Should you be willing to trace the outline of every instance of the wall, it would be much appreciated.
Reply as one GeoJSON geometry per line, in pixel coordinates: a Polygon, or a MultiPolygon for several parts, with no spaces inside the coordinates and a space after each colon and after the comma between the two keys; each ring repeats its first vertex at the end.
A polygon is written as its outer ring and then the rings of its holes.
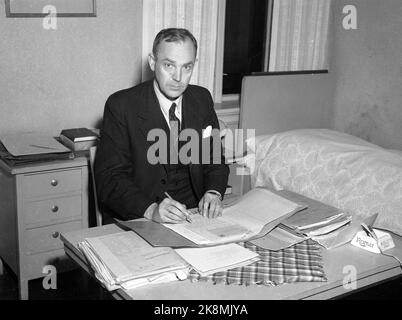
{"type": "Polygon", "coordinates": [[[94,127],[98,125],[102,116],[105,101],[110,94],[117,90],[131,86],[139,82],[141,78],[142,8],[142,0],[121,0],[117,1],[97,0],[97,18],[58,18],[57,30],[46,30],[42,28],[42,18],[5,18],[4,1],[0,1],[0,133],[33,130],[58,134],[62,128],[85,126],[94,127]]]}
{"type": "Polygon", "coordinates": [[[332,70],[337,82],[334,103],[334,128],[353,134],[385,147],[402,149],[402,18],[402,4],[400,0],[334,0],[334,36],[331,55],[332,63],[332,70]],[[345,5],[355,5],[357,9],[358,30],[344,30],[342,26],[343,15],[342,10],[345,5]]]}

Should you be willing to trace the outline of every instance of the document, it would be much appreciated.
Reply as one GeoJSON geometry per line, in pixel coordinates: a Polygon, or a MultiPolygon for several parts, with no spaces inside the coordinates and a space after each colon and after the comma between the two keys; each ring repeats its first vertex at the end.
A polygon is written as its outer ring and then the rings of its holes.
{"type": "Polygon", "coordinates": [[[206,276],[214,273],[248,265],[260,260],[260,258],[258,254],[239,245],[235,244],[228,244],[219,246],[200,248],[194,248],[176,249],[175,251],[192,266],[194,270],[202,276],[206,276]]]}
{"type": "Polygon", "coordinates": [[[244,195],[232,205],[224,208],[222,216],[214,219],[210,219],[199,214],[192,215],[192,223],[186,222],[179,224],[164,224],[164,226],[178,233],[184,237],[199,245],[215,245],[249,240],[263,235],[267,233],[277,226],[282,220],[303,208],[303,206],[282,197],[265,188],[255,188],[244,195]]]}
{"type": "Polygon", "coordinates": [[[306,241],[309,237],[302,234],[299,234],[281,224],[279,224],[276,228],[264,236],[257,239],[251,241],[251,243],[257,246],[268,250],[277,251],[285,249],[290,247],[296,244],[306,241]]]}
{"type": "Polygon", "coordinates": [[[338,229],[351,222],[351,217],[347,215],[339,209],[321,202],[287,190],[276,191],[277,193],[290,200],[305,204],[307,208],[296,213],[283,221],[282,224],[289,228],[294,230],[299,233],[309,236],[316,236],[326,234],[338,229]]]}
{"type": "Polygon", "coordinates": [[[113,290],[121,287],[126,288],[153,283],[159,280],[175,279],[178,280],[185,279],[189,269],[189,265],[172,249],[167,247],[163,248],[154,248],[133,232],[129,231],[99,237],[87,238],[82,242],[78,244],[79,249],[84,253],[93,268],[95,272],[95,276],[103,283],[108,290],[113,290]]]}
{"type": "Polygon", "coordinates": [[[367,226],[372,226],[377,218],[378,214],[374,214],[364,219],[356,219],[349,224],[345,225],[334,231],[326,234],[316,236],[312,236],[312,239],[316,241],[321,245],[327,249],[331,249],[336,248],[350,242],[358,231],[361,230],[361,225],[363,221],[367,226]]]}
{"type": "Polygon", "coordinates": [[[0,136],[0,139],[4,146],[11,155],[16,156],[23,156],[41,154],[58,153],[71,152],[71,150],[67,148],[49,135],[31,132],[25,132],[27,133],[5,134],[0,136]]]}

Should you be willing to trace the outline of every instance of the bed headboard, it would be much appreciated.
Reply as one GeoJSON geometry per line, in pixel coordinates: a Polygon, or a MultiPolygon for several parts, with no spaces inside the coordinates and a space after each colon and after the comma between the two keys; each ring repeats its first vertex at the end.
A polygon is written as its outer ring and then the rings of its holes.
{"type": "Polygon", "coordinates": [[[256,135],[269,134],[295,129],[310,128],[330,128],[331,124],[332,102],[334,87],[331,75],[327,73],[316,73],[274,74],[247,76],[243,78],[240,105],[240,120],[239,127],[245,129],[256,129],[256,135]]]}

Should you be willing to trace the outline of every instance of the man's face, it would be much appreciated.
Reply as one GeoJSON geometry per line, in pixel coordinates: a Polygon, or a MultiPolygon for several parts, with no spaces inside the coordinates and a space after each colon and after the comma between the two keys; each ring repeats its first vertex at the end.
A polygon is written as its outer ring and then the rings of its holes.
{"type": "Polygon", "coordinates": [[[157,54],[157,58],[150,54],[149,59],[149,64],[152,71],[154,71],[155,77],[161,91],[166,97],[173,100],[181,96],[186,89],[190,81],[195,63],[196,55],[195,49],[193,43],[189,40],[182,42],[168,42],[164,41],[159,44],[157,54]]]}

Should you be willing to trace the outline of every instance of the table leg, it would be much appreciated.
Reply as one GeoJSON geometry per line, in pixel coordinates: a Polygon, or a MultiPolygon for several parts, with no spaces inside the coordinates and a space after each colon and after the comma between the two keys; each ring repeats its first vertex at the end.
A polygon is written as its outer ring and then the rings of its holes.
{"type": "Polygon", "coordinates": [[[28,280],[24,279],[19,279],[19,288],[20,300],[28,300],[28,280]]]}

